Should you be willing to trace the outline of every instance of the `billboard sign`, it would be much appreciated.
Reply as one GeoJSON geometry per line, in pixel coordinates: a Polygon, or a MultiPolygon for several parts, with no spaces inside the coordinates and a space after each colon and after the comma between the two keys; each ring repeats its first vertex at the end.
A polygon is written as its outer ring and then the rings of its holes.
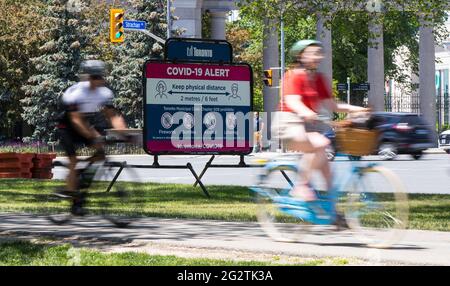
{"type": "Polygon", "coordinates": [[[252,122],[252,111],[253,90],[252,71],[250,66],[246,64],[175,63],[171,62],[150,60],[144,65],[144,148],[146,152],[153,155],[158,154],[249,154],[252,148],[249,135],[252,122]]]}

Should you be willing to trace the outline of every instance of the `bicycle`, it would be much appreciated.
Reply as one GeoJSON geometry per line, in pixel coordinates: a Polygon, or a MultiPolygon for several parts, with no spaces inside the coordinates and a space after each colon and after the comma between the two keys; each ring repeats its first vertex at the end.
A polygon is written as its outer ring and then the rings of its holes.
{"type": "MultiPolygon", "coordinates": [[[[289,196],[289,192],[294,186],[295,179],[286,172],[292,172],[295,177],[298,173],[298,161],[288,156],[280,159],[278,155],[277,157],[260,161],[265,163],[262,173],[258,177],[258,182],[251,190],[258,205],[257,218],[259,223],[268,236],[277,241],[290,242],[300,242],[302,237],[315,225],[330,225],[334,223],[338,215],[342,212],[348,227],[355,232],[355,236],[368,246],[378,248],[386,248],[399,241],[402,236],[402,229],[407,228],[409,208],[405,188],[401,181],[392,171],[375,163],[366,163],[362,161],[349,160],[350,167],[346,170],[344,175],[338,176],[334,175],[333,188],[326,194],[317,189],[317,185],[312,186],[317,196],[318,200],[310,202],[301,201],[300,199],[289,196]],[[280,172],[286,180],[289,186],[280,186],[280,172]],[[375,185],[377,189],[372,189],[375,185]],[[380,190],[384,193],[376,192],[380,190]]],[[[366,140],[372,140],[373,144],[368,143],[356,149],[351,140],[359,140],[357,135],[344,133],[351,133],[351,128],[342,128],[336,133],[339,147],[336,157],[347,157],[348,155],[361,156],[371,152],[376,142],[376,134],[368,132],[363,132],[366,140]]]]}
{"type": "MultiPolygon", "coordinates": [[[[134,169],[130,168],[125,162],[114,162],[109,160],[107,156],[102,156],[103,160],[93,161],[100,154],[96,153],[94,155],[85,159],[79,159],[78,162],[86,166],[77,169],[78,183],[76,194],[68,194],[65,190],[65,182],[60,181],[53,184],[52,190],[48,196],[47,203],[52,207],[47,210],[49,210],[48,219],[52,222],[59,225],[65,224],[69,222],[75,217],[80,217],[90,214],[98,214],[105,218],[116,226],[121,228],[126,227],[139,217],[143,193],[141,187],[140,178],[134,169]],[[121,174],[128,182],[116,181],[121,174]],[[57,211],[53,210],[56,204],[57,211]],[[115,171],[118,167],[120,171],[115,171]]],[[[105,145],[119,143],[130,143],[129,139],[118,139],[107,137],[105,139],[105,145]]],[[[52,166],[66,168],[65,172],[68,172],[68,165],[60,161],[55,161],[52,166]]],[[[47,184],[38,184],[39,189],[45,188],[47,184]]],[[[40,189],[40,194],[44,191],[40,189]]]]}

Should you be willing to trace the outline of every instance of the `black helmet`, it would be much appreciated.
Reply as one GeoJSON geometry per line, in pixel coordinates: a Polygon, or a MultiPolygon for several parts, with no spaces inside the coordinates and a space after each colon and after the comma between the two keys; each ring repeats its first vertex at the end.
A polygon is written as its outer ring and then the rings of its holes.
{"type": "Polygon", "coordinates": [[[97,60],[88,60],[81,63],[81,68],[80,72],[81,74],[85,74],[91,76],[99,76],[104,77],[106,71],[105,64],[103,61],[97,60]]]}

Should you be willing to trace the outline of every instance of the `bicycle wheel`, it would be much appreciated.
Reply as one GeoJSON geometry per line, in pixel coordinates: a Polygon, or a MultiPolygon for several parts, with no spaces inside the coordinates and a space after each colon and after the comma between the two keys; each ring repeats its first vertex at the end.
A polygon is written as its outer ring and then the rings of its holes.
{"type": "Polygon", "coordinates": [[[123,164],[115,163],[105,163],[98,171],[94,181],[89,188],[89,203],[88,208],[89,212],[96,213],[101,215],[118,227],[127,227],[140,216],[142,212],[143,200],[143,185],[140,178],[135,170],[123,164]],[[110,185],[116,175],[118,180],[110,187],[110,185]]]}
{"type": "Polygon", "coordinates": [[[380,166],[375,166],[363,169],[349,184],[346,189],[347,195],[345,196],[344,207],[345,216],[350,227],[356,231],[355,236],[370,247],[382,248],[386,248],[401,240],[404,233],[402,230],[408,226],[408,220],[409,210],[407,194],[404,186],[398,177],[390,170],[380,166]]]}
{"type": "Polygon", "coordinates": [[[307,229],[304,227],[308,224],[303,220],[296,216],[303,211],[291,207],[289,205],[283,206],[283,200],[290,200],[288,194],[296,179],[297,175],[297,168],[294,164],[276,164],[272,167],[267,168],[264,173],[260,175],[257,187],[253,189],[257,206],[257,216],[258,222],[267,235],[276,241],[287,242],[297,242],[301,240],[307,229]]]}

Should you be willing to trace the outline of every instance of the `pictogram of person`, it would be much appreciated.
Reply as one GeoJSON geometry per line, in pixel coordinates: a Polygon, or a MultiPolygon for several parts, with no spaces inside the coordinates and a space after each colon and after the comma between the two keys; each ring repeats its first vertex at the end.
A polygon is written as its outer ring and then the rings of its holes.
{"type": "Polygon", "coordinates": [[[167,87],[164,81],[159,81],[156,87],[157,95],[156,93],[155,98],[159,96],[160,96],[161,99],[164,95],[167,99],[167,94],[165,94],[165,92],[167,89],[167,87]]]}

